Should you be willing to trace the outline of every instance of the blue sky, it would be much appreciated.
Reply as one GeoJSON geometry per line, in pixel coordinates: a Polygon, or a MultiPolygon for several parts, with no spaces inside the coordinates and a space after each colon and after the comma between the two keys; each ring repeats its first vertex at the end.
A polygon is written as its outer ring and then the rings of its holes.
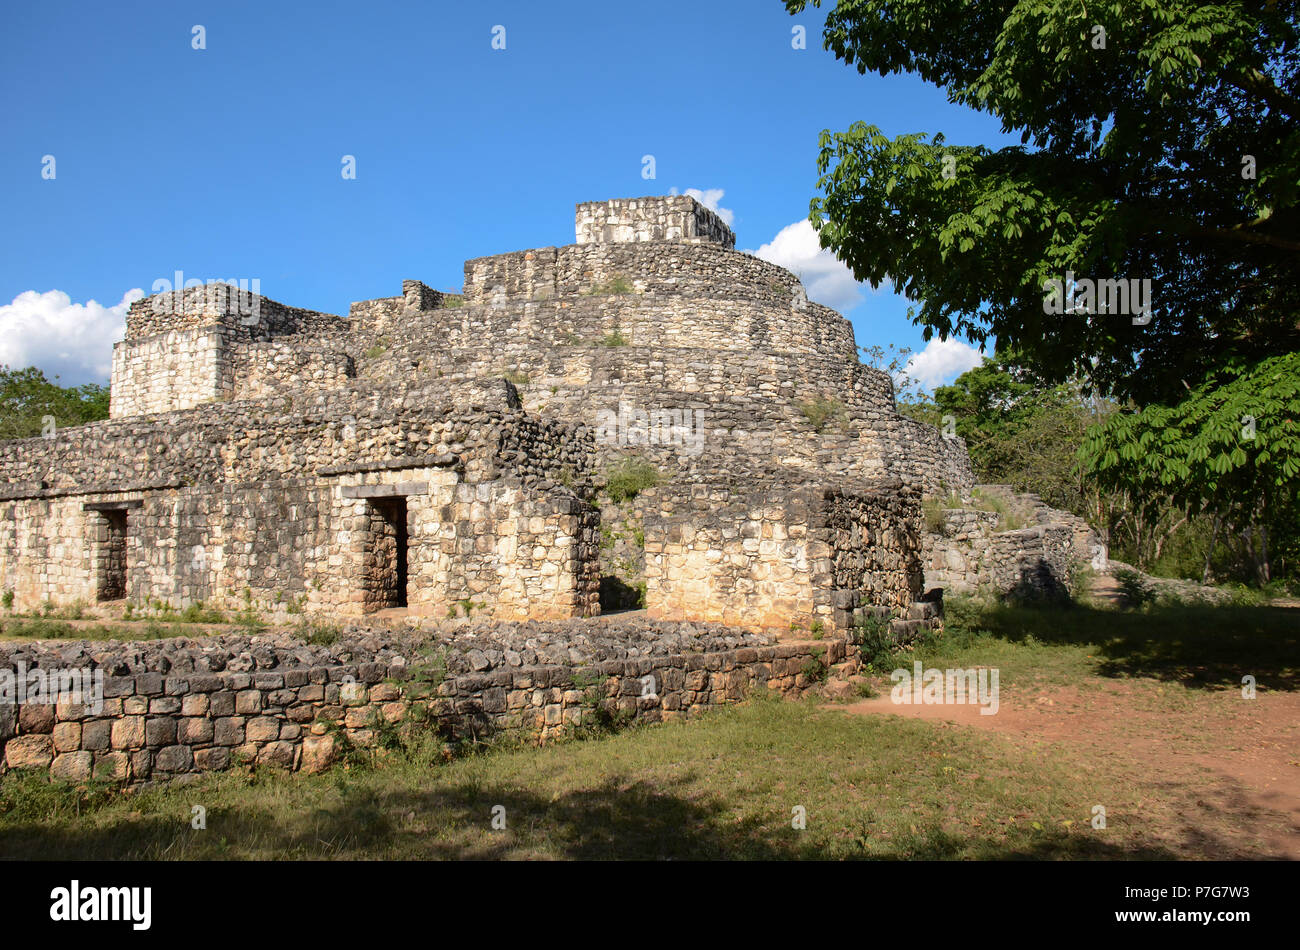
{"type": "MultiPolygon", "coordinates": [[[[811,296],[847,313],[861,345],[924,346],[903,299],[887,289],[860,289],[811,245],[804,220],[815,191],[817,135],[864,119],[890,134],[943,131],[953,143],[1006,144],[994,119],[948,104],[942,93],[910,77],[860,76],[821,48],[821,11],[790,17],[778,0],[433,4],[374,2],[127,2],[7,5],[0,30],[0,214],[0,361],[60,373],[64,382],[105,381],[112,341],[120,337],[124,297],[180,270],[189,278],[258,278],[263,295],[292,305],[345,314],[351,301],[398,293],[405,277],[446,289],[460,288],[465,258],[573,241],[573,204],[582,201],[696,189],[731,217],[738,245],[803,272],[811,296]],[[793,26],[806,26],[808,49],[792,49],[793,26]],[[340,175],[344,155],[356,156],[356,180],[340,175]],[[205,27],[206,50],[192,49],[193,26],[205,27]],[[644,155],[655,156],[655,180],[642,179],[644,155]],[[505,50],[492,49],[493,27],[505,27],[505,50]],[[41,177],[46,155],[54,156],[55,178],[41,177]]],[[[953,378],[972,358],[954,346],[930,352],[924,367],[934,380],[953,378]]]]}

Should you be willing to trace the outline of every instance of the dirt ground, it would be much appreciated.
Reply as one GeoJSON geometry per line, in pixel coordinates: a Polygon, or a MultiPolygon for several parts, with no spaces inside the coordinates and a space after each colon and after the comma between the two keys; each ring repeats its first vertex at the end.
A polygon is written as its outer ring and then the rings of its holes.
{"type": "Polygon", "coordinates": [[[1036,688],[1024,693],[1002,688],[998,713],[982,716],[978,705],[896,705],[890,700],[888,681],[877,685],[883,695],[839,708],[853,715],[893,715],[937,721],[949,728],[989,730],[1027,748],[1047,746],[1077,761],[1081,771],[1113,776],[1132,793],[1114,810],[1159,831],[1152,835],[1185,850],[1188,857],[1218,859],[1247,857],[1300,859],[1300,693],[1260,691],[1254,699],[1244,699],[1239,690],[1197,692],[1151,680],[1097,679],[1080,686],[1036,688]]]}

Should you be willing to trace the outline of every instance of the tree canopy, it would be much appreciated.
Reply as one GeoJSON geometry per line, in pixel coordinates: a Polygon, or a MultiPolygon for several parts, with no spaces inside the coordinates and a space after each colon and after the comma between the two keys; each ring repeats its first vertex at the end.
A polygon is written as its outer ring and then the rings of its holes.
{"type": "MultiPolygon", "coordinates": [[[[861,279],[877,285],[888,276],[915,302],[925,335],[962,336],[978,344],[994,337],[1050,382],[1079,377],[1104,393],[1146,402],[1175,399],[1224,365],[1248,365],[1300,347],[1300,208],[1300,52],[1295,3],[1246,0],[1212,3],[1171,0],[980,0],[838,0],[826,19],[823,39],[835,56],[863,73],[911,73],[946,90],[950,100],[993,115],[1023,144],[999,149],[947,143],[942,134],[911,133],[891,137],[861,121],[843,132],[823,131],[818,158],[819,183],[809,214],[822,239],[861,279]],[[1096,305],[1050,312],[1049,285],[1070,275],[1086,281],[1149,281],[1151,314],[1134,316],[1096,305]]],[[[810,0],[783,0],[791,14],[806,10],[810,0]]]]}
{"type": "Polygon", "coordinates": [[[1294,546],[1300,503],[1295,489],[1300,477],[1300,420],[1295,412],[1300,403],[1300,353],[1287,353],[1242,369],[1229,367],[1204,382],[1173,407],[1154,403],[1136,412],[1118,413],[1088,432],[1079,454],[1088,472],[1103,488],[1128,491],[1151,509],[1169,500],[1190,511],[1211,511],[1247,541],[1261,581],[1271,580],[1273,556],[1269,538],[1294,546]]]}

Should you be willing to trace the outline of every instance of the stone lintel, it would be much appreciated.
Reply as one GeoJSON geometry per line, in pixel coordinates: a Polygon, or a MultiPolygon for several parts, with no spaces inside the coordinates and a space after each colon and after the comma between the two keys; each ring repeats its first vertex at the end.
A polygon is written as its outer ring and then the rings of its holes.
{"type": "Polygon", "coordinates": [[[105,511],[142,508],[143,503],[143,499],[131,499],[129,500],[94,502],[85,502],[82,507],[83,511],[105,511]]]}
{"type": "Polygon", "coordinates": [[[405,482],[395,484],[377,485],[342,486],[342,497],[347,498],[373,498],[403,496],[428,493],[428,482],[405,482]]]}

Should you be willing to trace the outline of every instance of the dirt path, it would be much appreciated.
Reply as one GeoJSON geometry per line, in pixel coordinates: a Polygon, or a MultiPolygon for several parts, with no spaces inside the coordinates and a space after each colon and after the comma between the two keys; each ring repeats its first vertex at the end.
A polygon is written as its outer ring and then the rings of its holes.
{"type": "Polygon", "coordinates": [[[882,696],[839,708],[854,715],[892,715],[936,721],[957,728],[987,729],[1026,746],[1048,746],[1078,760],[1082,771],[1101,770],[1133,782],[1131,808],[1156,820],[1182,825],[1170,843],[1191,844],[1192,856],[1210,858],[1252,856],[1300,859],[1300,694],[1271,692],[1246,701],[1236,689],[1201,694],[1151,680],[1095,680],[1080,686],[1040,688],[1021,693],[1003,687],[997,714],[981,716],[978,705],[895,705],[888,696],[889,683],[878,684],[882,696]],[[1216,853],[1216,843],[1231,842],[1238,855],[1216,853]]]}

